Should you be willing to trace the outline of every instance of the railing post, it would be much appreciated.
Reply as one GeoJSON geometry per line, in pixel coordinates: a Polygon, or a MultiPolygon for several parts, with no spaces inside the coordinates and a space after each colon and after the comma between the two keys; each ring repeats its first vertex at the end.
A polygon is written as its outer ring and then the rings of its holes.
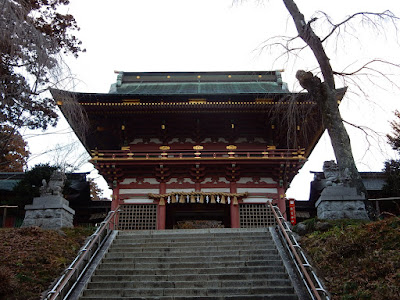
{"type": "MultiPolygon", "coordinates": [[[[231,199],[230,207],[231,221],[231,228],[240,228],[240,220],[239,209],[239,205],[238,203],[234,203],[233,199],[231,199]]],[[[230,193],[237,193],[237,185],[235,181],[231,181],[230,184],[230,193]]]]}
{"type": "MultiPolygon", "coordinates": [[[[157,229],[159,230],[163,230],[165,229],[166,217],[166,203],[165,199],[162,198],[162,201],[161,198],[158,202],[157,209],[158,214],[157,215],[157,229]]],[[[166,183],[164,182],[160,182],[160,194],[165,194],[166,192],[166,183]]]]}

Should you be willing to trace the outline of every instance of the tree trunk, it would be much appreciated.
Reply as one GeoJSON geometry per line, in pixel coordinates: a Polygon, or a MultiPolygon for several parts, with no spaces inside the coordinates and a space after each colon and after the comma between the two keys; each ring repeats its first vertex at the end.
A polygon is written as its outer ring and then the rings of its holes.
{"type": "MultiPolygon", "coordinates": [[[[304,17],[293,0],[282,0],[293,19],[299,35],[310,48],[318,62],[323,76],[324,82],[310,72],[298,71],[296,76],[302,87],[308,91],[319,107],[322,115],[323,124],[328,131],[338,166],[341,178],[344,179],[346,185],[356,187],[358,193],[367,195],[365,187],[356,166],[352,152],[349,136],[344,126],[342,118],[339,109],[338,101],[336,95],[334,75],[331,64],[321,41],[312,29],[310,23],[306,23],[304,17]]],[[[373,215],[369,201],[368,200],[366,206],[370,219],[373,215]]]]}

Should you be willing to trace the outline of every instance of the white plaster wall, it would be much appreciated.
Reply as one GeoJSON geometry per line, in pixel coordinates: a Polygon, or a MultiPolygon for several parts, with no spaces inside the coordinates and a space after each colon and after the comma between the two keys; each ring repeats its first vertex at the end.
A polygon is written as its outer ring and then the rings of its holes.
{"type": "Polygon", "coordinates": [[[171,189],[173,188],[169,189],[168,188],[166,189],[167,193],[180,192],[194,192],[194,189],[179,189],[181,188],[171,189]]]}
{"type": "Polygon", "coordinates": [[[242,143],[247,142],[247,138],[241,137],[237,139],[236,138],[235,143],[242,143]]]}
{"type": "MultiPolygon", "coordinates": [[[[129,143],[132,144],[143,144],[144,142],[142,138],[139,138],[135,139],[131,142],[129,143]]],[[[161,144],[162,144],[162,141],[159,139],[155,138],[151,138],[150,141],[150,143],[161,144]]]]}
{"type": "Polygon", "coordinates": [[[141,138],[137,138],[139,139],[135,139],[131,142],[129,143],[132,144],[139,144],[143,143],[143,139],[141,138]]]}
{"type": "Polygon", "coordinates": [[[278,193],[277,188],[237,188],[237,192],[240,193],[246,193],[244,192],[253,193],[278,193]]]}
{"type": "MultiPolygon", "coordinates": [[[[275,182],[272,178],[266,177],[261,177],[258,184],[264,182],[268,184],[276,184],[276,180],[275,182]]],[[[241,177],[237,182],[237,183],[244,184],[248,182],[252,182],[254,181],[252,177],[241,177]]],[[[257,184],[256,182],[255,184],[257,184]]]]}
{"type": "Polygon", "coordinates": [[[202,141],[200,142],[202,143],[211,143],[212,142],[211,138],[206,138],[202,141]]]}
{"type": "Polygon", "coordinates": [[[243,199],[243,203],[264,203],[271,202],[272,200],[272,199],[260,196],[251,196],[253,197],[248,197],[243,199]]]}
{"type": "MultiPolygon", "coordinates": [[[[154,184],[158,185],[160,183],[154,178],[143,178],[142,181],[142,183],[154,184]]],[[[121,184],[125,184],[138,183],[137,178],[126,178],[121,182],[121,184]]]]}
{"type": "Polygon", "coordinates": [[[218,138],[218,142],[229,143],[226,139],[222,138],[218,138]]]}
{"type": "Polygon", "coordinates": [[[123,200],[123,203],[128,204],[135,204],[144,203],[148,204],[147,203],[151,204],[154,203],[152,199],[136,198],[138,199],[132,198],[127,199],[123,200]]]}
{"type": "Polygon", "coordinates": [[[263,143],[265,144],[266,142],[267,141],[262,138],[257,137],[253,140],[256,142],[263,143]]]}
{"type": "MultiPolygon", "coordinates": [[[[229,184],[230,182],[228,180],[227,181],[225,177],[219,177],[218,180],[217,184],[218,183],[225,183],[229,184]]],[[[212,183],[214,182],[212,178],[211,177],[207,177],[207,179],[206,177],[202,183],[212,183]]]]}
{"type": "MultiPolygon", "coordinates": [[[[194,184],[194,180],[193,182],[190,178],[183,178],[182,183],[187,183],[194,184]]],[[[174,183],[178,183],[178,178],[172,178],[166,183],[169,184],[174,183]]]]}
{"type": "Polygon", "coordinates": [[[230,191],[230,189],[228,188],[203,188],[202,187],[201,192],[218,192],[229,193],[230,191]]]}
{"type": "Polygon", "coordinates": [[[178,138],[174,138],[172,139],[167,143],[170,144],[175,143],[179,143],[179,139],[178,138]]]}
{"type": "Polygon", "coordinates": [[[161,144],[162,144],[162,141],[160,139],[156,138],[151,138],[150,141],[150,143],[161,144]]]}
{"type": "Polygon", "coordinates": [[[119,192],[120,195],[129,194],[145,194],[150,193],[159,194],[160,190],[158,189],[120,189],[119,192]]]}
{"type": "Polygon", "coordinates": [[[144,178],[143,181],[143,183],[156,184],[158,185],[160,183],[154,178],[144,178]]]}
{"type": "Polygon", "coordinates": [[[134,178],[124,178],[124,179],[121,183],[121,184],[125,184],[136,183],[136,179],[134,178]]]}

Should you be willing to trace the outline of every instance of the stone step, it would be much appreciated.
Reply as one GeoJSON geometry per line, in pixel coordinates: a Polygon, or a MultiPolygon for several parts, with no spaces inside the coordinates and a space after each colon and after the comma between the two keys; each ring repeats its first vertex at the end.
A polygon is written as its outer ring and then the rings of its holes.
{"type": "Polygon", "coordinates": [[[117,263],[110,263],[106,261],[101,263],[98,270],[105,269],[117,269],[121,270],[140,269],[150,269],[154,270],[163,269],[171,269],[171,270],[179,268],[223,268],[235,266],[236,267],[261,266],[282,266],[283,264],[281,260],[258,260],[244,261],[222,262],[205,262],[201,261],[187,262],[182,262],[172,263],[168,261],[166,262],[145,262],[127,263],[123,262],[117,263]]]}
{"type": "Polygon", "coordinates": [[[219,239],[198,240],[192,239],[181,239],[179,240],[118,240],[114,241],[113,245],[139,245],[143,247],[162,246],[170,246],[174,245],[178,246],[191,245],[239,245],[244,244],[249,245],[258,244],[269,245],[273,245],[274,243],[272,239],[256,239],[252,240],[246,239],[233,239],[235,240],[223,239],[219,240],[219,239]]]}
{"type": "Polygon", "coordinates": [[[213,250],[202,250],[193,252],[179,251],[169,251],[157,250],[159,251],[149,249],[145,252],[131,251],[128,249],[115,249],[107,253],[105,257],[146,257],[146,258],[178,256],[180,257],[197,255],[195,256],[229,256],[233,257],[244,256],[248,257],[267,254],[268,255],[277,253],[277,249],[275,247],[273,248],[253,250],[252,249],[240,250],[230,250],[218,251],[217,249],[213,250]]]}
{"type": "Polygon", "coordinates": [[[194,289],[190,288],[157,288],[145,289],[141,288],[137,289],[122,289],[118,290],[110,289],[89,289],[84,292],[83,296],[94,297],[92,296],[101,297],[119,296],[120,298],[126,297],[135,297],[142,296],[140,297],[169,296],[177,297],[190,296],[208,296],[231,295],[247,295],[268,294],[289,295],[294,293],[293,288],[289,288],[286,286],[276,286],[274,287],[229,287],[207,288],[198,288],[194,289]]]}
{"type": "Polygon", "coordinates": [[[253,300],[262,299],[293,300],[297,298],[278,251],[269,231],[265,228],[258,229],[219,229],[144,231],[120,232],[97,268],[81,298],[82,300],[129,299],[147,299],[170,300],[197,299],[209,300],[224,299],[249,299],[253,300]]]}
{"type": "Polygon", "coordinates": [[[142,298],[144,297],[131,297],[111,296],[103,297],[95,296],[91,297],[87,296],[79,298],[82,300],[110,300],[114,299],[135,300],[145,300],[143,299],[150,300],[298,300],[298,296],[294,295],[270,294],[266,295],[257,295],[251,294],[253,295],[231,295],[209,296],[182,296],[184,297],[176,296],[166,296],[148,297],[142,298]]]}
{"type": "Polygon", "coordinates": [[[234,273],[212,274],[192,274],[192,273],[180,275],[175,274],[175,271],[173,274],[159,275],[113,275],[111,279],[109,275],[97,275],[93,276],[91,282],[97,282],[102,283],[110,281],[134,282],[157,281],[159,282],[164,281],[199,281],[240,280],[259,280],[282,279],[288,279],[288,275],[284,272],[274,272],[272,271],[267,273],[234,273]]]}
{"type": "Polygon", "coordinates": [[[230,280],[208,281],[194,280],[196,281],[126,281],[124,282],[111,280],[113,281],[103,282],[92,282],[88,284],[88,289],[134,289],[171,288],[181,289],[182,288],[211,288],[242,287],[268,287],[285,286],[290,287],[291,283],[289,279],[274,279],[264,280],[260,279],[248,280],[230,280]]]}
{"type": "Polygon", "coordinates": [[[220,240],[199,241],[193,240],[191,241],[166,242],[152,241],[147,242],[125,241],[124,242],[116,241],[114,242],[112,247],[128,247],[132,248],[137,247],[145,248],[156,247],[164,247],[168,248],[172,247],[176,248],[187,247],[194,247],[217,246],[233,246],[231,247],[240,246],[245,246],[256,245],[261,246],[274,245],[272,240],[263,240],[248,242],[237,240],[232,241],[226,240],[218,241],[220,240]]]}
{"type": "Polygon", "coordinates": [[[205,235],[210,237],[224,235],[228,236],[230,235],[249,236],[263,234],[270,235],[269,229],[265,227],[260,228],[219,228],[197,229],[178,229],[156,230],[139,230],[141,231],[133,230],[124,230],[118,232],[118,236],[149,236],[154,237],[167,236],[172,238],[179,236],[203,236],[205,235]]]}
{"type": "Polygon", "coordinates": [[[256,274],[274,272],[280,272],[285,273],[285,270],[283,266],[259,266],[237,267],[203,268],[177,268],[172,270],[168,269],[159,269],[155,270],[151,269],[136,269],[132,268],[114,269],[104,269],[99,267],[95,270],[95,275],[111,276],[122,275],[169,275],[172,273],[177,275],[200,274],[207,274],[218,275],[227,273],[242,274],[249,274],[253,273],[256,274]]]}
{"type": "Polygon", "coordinates": [[[277,249],[272,245],[266,245],[261,243],[256,245],[243,245],[245,244],[231,246],[233,245],[204,245],[198,246],[194,245],[190,246],[180,246],[175,247],[171,245],[163,247],[162,245],[155,247],[143,247],[140,245],[114,245],[110,247],[109,252],[113,251],[120,252],[126,251],[149,252],[177,252],[196,253],[199,251],[217,251],[240,250],[254,250],[273,249],[277,249]]]}
{"type": "Polygon", "coordinates": [[[242,255],[234,256],[228,255],[208,256],[160,256],[143,256],[139,257],[134,254],[136,253],[124,253],[124,256],[116,255],[114,253],[106,255],[106,256],[103,260],[104,263],[135,263],[145,261],[151,261],[155,263],[164,263],[168,262],[175,263],[182,262],[182,263],[199,261],[206,262],[239,262],[255,260],[276,260],[280,259],[279,255],[273,252],[269,253],[257,255],[242,255]]]}
{"type": "Polygon", "coordinates": [[[266,240],[271,241],[272,237],[264,233],[259,234],[250,236],[236,235],[230,235],[210,236],[204,235],[196,237],[195,235],[175,236],[170,237],[168,236],[133,236],[135,235],[127,236],[117,236],[115,242],[122,242],[127,241],[125,242],[134,241],[149,242],[156,241],[160,242],[164,242],[195,241],[217,241],[215,240],[224,241],[233,241],[237,240],[242,241],[253,241],[266,240]]]}

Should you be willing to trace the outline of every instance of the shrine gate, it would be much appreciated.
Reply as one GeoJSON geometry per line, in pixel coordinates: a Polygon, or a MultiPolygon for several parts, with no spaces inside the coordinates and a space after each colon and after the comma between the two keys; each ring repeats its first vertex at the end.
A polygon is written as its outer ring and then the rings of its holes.
{"type": "MultiPolygon", "coordinates": [[[[113,190],[112,209],[120,208],[118,229],[126,230],[187,228],[188,224],[223,227],[268,227],[271,217],[266,201],[274,201],[284,214],[286,206],[285,192],[293,178],[304,163],[322,134],[321,117],[316,104],[311,101],[308,93],[291,93],[283,82],[279,71],[250,72],[119,72],[116,83],[112,85],[109,93],[81,93],[51,90],[61,110],[91,156],[91,161],[113,190]]],[[[338,90],[338,101],[345,91],[338,90]]]]}

